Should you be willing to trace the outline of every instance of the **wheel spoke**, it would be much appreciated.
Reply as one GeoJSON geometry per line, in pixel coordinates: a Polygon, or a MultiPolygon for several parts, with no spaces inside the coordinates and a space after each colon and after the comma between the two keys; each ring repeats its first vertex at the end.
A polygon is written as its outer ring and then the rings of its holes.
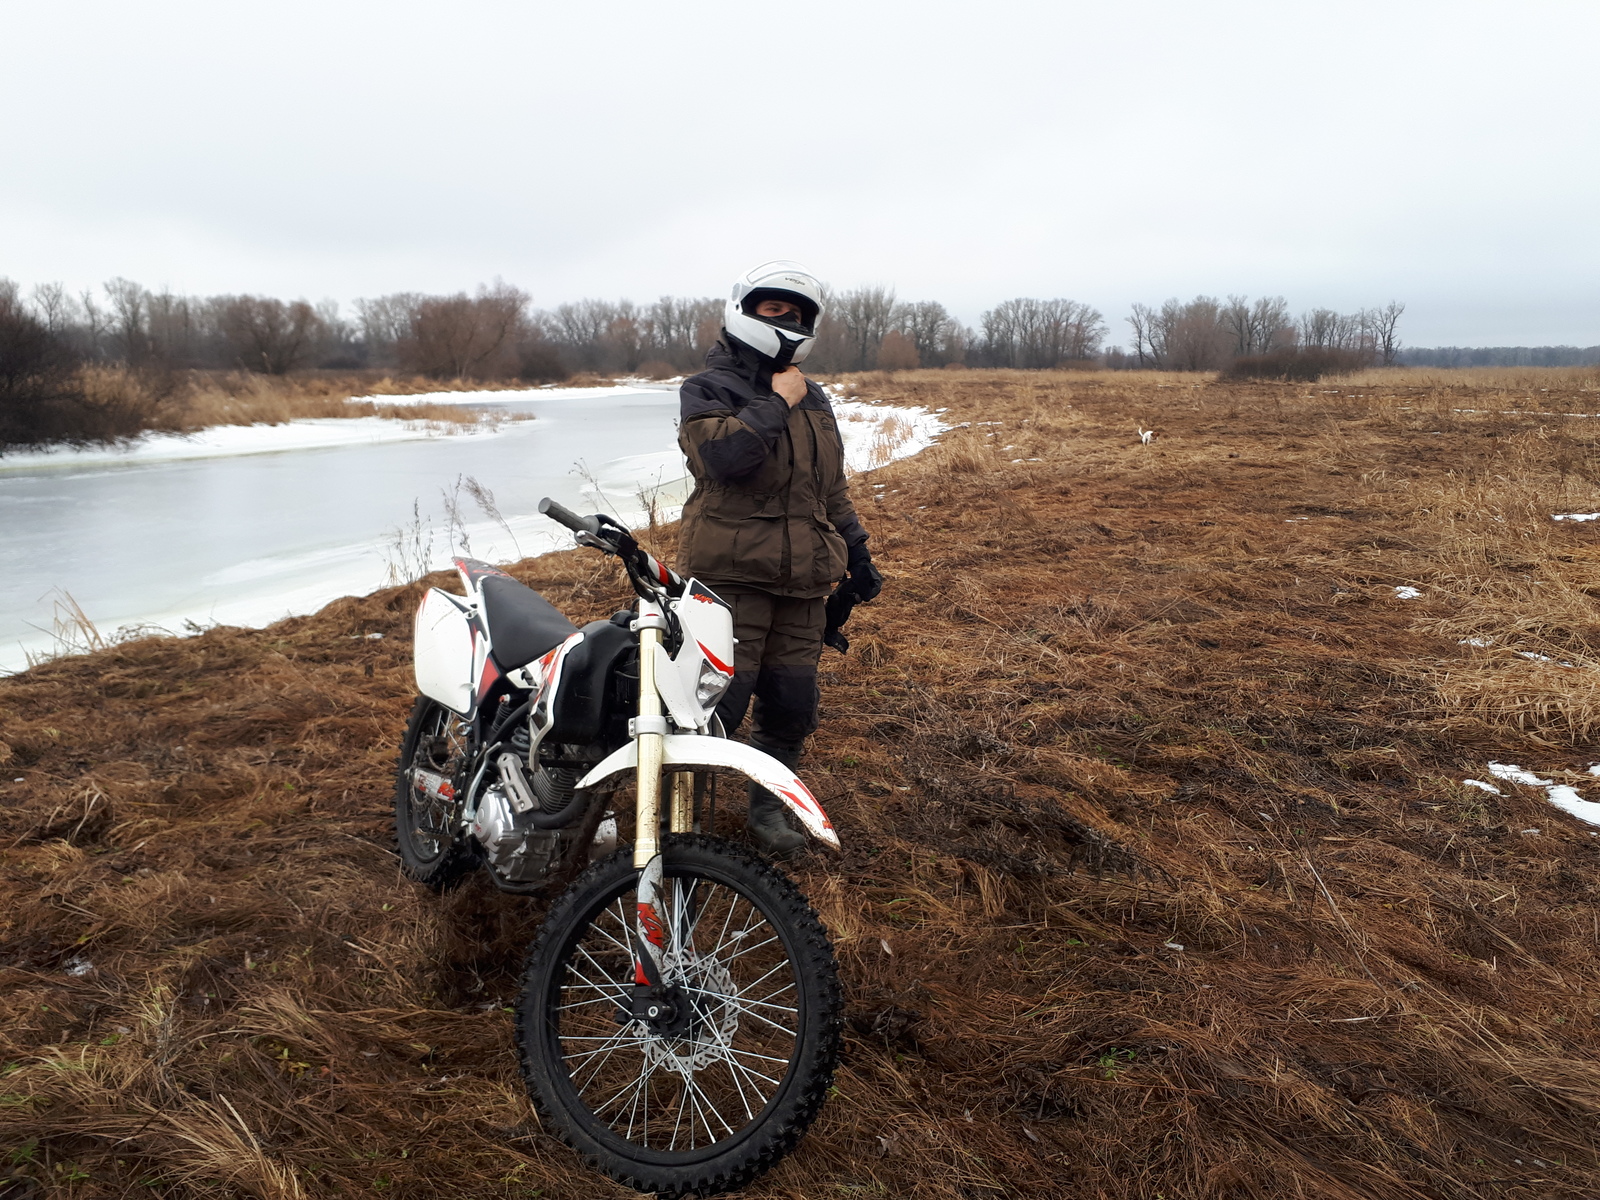
{"type": "Polygon", "coordinates": [[[793,1007],[771,1004],[764,1001],[754,1001],[746,999],[736,993],[731,995],[683,985],[685,990],[695,992],[702,995],[712,996],[729,1001],[741,1009],[751,1005],[769,1008],[794,1014],[798,1014],[798,1009],[793,1007]]]}

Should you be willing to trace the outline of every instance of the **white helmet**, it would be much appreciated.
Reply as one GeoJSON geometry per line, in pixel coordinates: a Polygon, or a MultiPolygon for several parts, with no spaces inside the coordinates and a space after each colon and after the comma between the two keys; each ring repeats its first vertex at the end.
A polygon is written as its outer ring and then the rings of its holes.
{"type": "Polygon", "coordinates": [[[822,312],[823,285],[807,268],[793,261],[777,260],[755,267],[736,281],[725,310],[724,329],[731,335],[773,361],[779,369],[805,360],[814,342],[818,320],[822,312]],[[800,317],[768,318],[754,315],[754,309],[762,300],[786,300],[801,308],[800,317]]]}

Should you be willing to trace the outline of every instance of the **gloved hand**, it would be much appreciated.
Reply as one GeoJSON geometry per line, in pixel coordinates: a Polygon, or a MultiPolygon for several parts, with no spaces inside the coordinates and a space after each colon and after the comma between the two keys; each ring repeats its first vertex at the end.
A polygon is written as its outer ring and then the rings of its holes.
{"type": "Polygon", "coordinates": [[[850,590],[860,602],[869,602],[881,594],[883,578],[872,562],[870,553],[864,541],[848,548],[848,579],[840,586],[850,590]]]}
{"type": "Polygon", "coordinates": [[[833,647],[842,654],[848,652],[849,642],[841,630],[848,621],[852,611],[857,602],[854,592],[848,589],[848,578],[833,590],[825,605],[825,627],[823,640],[825,645],[833,647]]]}

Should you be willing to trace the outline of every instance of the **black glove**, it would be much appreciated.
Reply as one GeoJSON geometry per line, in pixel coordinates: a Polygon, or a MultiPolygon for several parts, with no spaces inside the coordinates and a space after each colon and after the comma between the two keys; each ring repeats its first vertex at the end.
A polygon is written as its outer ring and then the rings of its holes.
{"type": "Polygon", "coordinates": [[[883,577],[872,563],[870,553],[864,540],[848,548],[848,578],[840,584],[841,590],[850,590],[860,602],[870,602],[882,592],[883,577]]]}
{"type": "Polygon", "coordinates": [[[842,632],[843,626],[849,621],[852,610],[858,599],[845,580],[841,583],[828,598],[825,605],[826,622],[823,641],[825,645],[833,647],[841,653],[848,653],[849,641],[842,632]]]}

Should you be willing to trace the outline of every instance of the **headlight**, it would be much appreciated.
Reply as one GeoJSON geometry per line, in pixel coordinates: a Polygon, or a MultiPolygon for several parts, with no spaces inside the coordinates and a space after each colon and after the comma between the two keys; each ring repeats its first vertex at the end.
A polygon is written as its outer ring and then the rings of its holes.
{"type": "Polygon", "coordinates": [[[719,670],[703,659],[695,695],[697,703],[703,708],[709,709],[717,703],[730,684],[732,676],[719,670]]]}

